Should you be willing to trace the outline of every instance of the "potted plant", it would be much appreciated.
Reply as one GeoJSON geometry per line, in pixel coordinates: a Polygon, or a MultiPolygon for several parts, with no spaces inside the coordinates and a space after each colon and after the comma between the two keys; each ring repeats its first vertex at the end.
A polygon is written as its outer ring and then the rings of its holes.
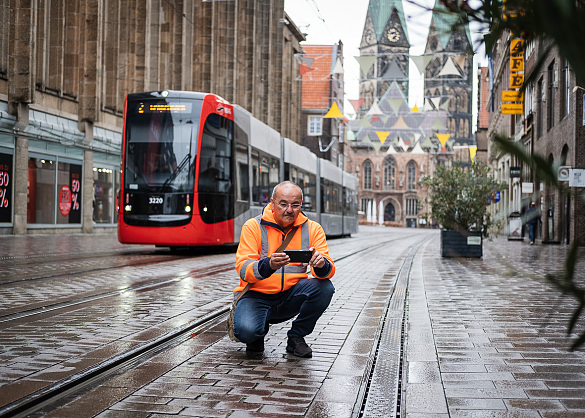
{"type": "Polygon", "coordinates": [[[421,185],[428,187],[428,195],[427,199],[431,210],[430,218],[442,227],[441,236],[441,253],[443,257],[482,257],[482,237],[487,237],[493,225],[493,220],[487,210],[488,203],[495,196],[495,192],[505,187],[505,184],[496,182],[489,174],[490,168],[483,163],[477,162],[466,168],[458,162],[450,166],[441,165],[436,168],[433,177],[427,176],[421,179],[421,185]]]}

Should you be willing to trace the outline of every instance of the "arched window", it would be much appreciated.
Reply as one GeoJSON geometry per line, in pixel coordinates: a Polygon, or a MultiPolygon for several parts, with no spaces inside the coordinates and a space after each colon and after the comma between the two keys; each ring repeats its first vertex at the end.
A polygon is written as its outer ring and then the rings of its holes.
{"type": "Polygon", "coordinates": [[[384,160],[384,181],[383,188],[387,190],[391,189],[395,189],[396,162],[393,157],[389,157],[384,160]]]}
{"type": "Polygon", "coordinates": [[[371,161],[367,160],[364,162],[363,169],[363,185],[364,189],[371,189],[372,187],[372,165],[371,161]]]}
{"type": "Polygon", "coordinates": [[[407,165],[407,186],[408,190],[415,190],[416,188],[416,164],[414,161],[410,161],[407,165]]]}

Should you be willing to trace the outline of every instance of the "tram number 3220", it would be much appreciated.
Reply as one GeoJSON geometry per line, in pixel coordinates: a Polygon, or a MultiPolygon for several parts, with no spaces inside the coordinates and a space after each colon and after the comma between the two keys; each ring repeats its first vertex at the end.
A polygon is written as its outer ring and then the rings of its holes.
{"type": "Polygon", "coordinates": [[[149,204],[162,204],[163,202],[163,198],[161,197],[149,197],[149,204]]]}

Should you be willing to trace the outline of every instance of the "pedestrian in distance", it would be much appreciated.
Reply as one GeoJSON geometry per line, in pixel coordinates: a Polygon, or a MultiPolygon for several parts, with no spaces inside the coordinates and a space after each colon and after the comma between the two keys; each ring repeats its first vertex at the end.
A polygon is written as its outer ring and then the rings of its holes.
{"type": "Polygon", "coordinates": [[[268,331],[269,324],[280,323],[296,317],[287,333],[286,351],[299,357],[312,358],[312,350],[305,341],[305,337],[313,331],[316,323],[328,306],[334,293],[334,287],[330,280],[335,272],[335,265],[330,256],[324,231],[320,224],[307,218],[301,211],[303,199],[302,189],[293,182],[285,181],[275,186],[269,203],[264,208],[261,215],[247,220],[243,226],[236,256],[236,269],[240,278],[240,285],[234,289],[234,299],[244,292],[238,301],[233,314],[233,331],[238,340],[246,344],[247,357],[262,357],[264,350],[264,338],[268,331]],[[310,251],[304,262],[293,262],[287,250],[299,250],[310,251]],[[309,266],[312,278],[306,273],[309,266]],[[245,292],[247,283],[249,291],[245,292]]]}
{"type": "Polygon", "coordinates": [[[533,245],[535,240],[535,234],[538,223],[542,223],[540,213],[536,207],[535,202],[531,202],[528,209],[525,214],[526,219],[526,223],[528,226],[529,233],[530,245],[533,245]]]}

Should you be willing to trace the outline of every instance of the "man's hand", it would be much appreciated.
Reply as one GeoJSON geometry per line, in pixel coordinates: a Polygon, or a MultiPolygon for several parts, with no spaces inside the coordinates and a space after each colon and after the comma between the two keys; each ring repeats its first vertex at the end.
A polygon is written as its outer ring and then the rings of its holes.
{"type": "Polygon", "coordinates": [[[270,258],[270,266],[273,270],[277,270],[286,265],[290,263],[290,258],[287,254],[283,253],[273,253],[270,258]]]}
{"type": "Polygon", "coordinates": [[[316,248],[312,247],[308,249],[313,252],[313,254],[311,260],[309,261],[309,265],[314,268],[320,268],[324,266],[325,264],[325,258],[321,255],[319,251],[318,251],[314,249],[316,248]]]}

